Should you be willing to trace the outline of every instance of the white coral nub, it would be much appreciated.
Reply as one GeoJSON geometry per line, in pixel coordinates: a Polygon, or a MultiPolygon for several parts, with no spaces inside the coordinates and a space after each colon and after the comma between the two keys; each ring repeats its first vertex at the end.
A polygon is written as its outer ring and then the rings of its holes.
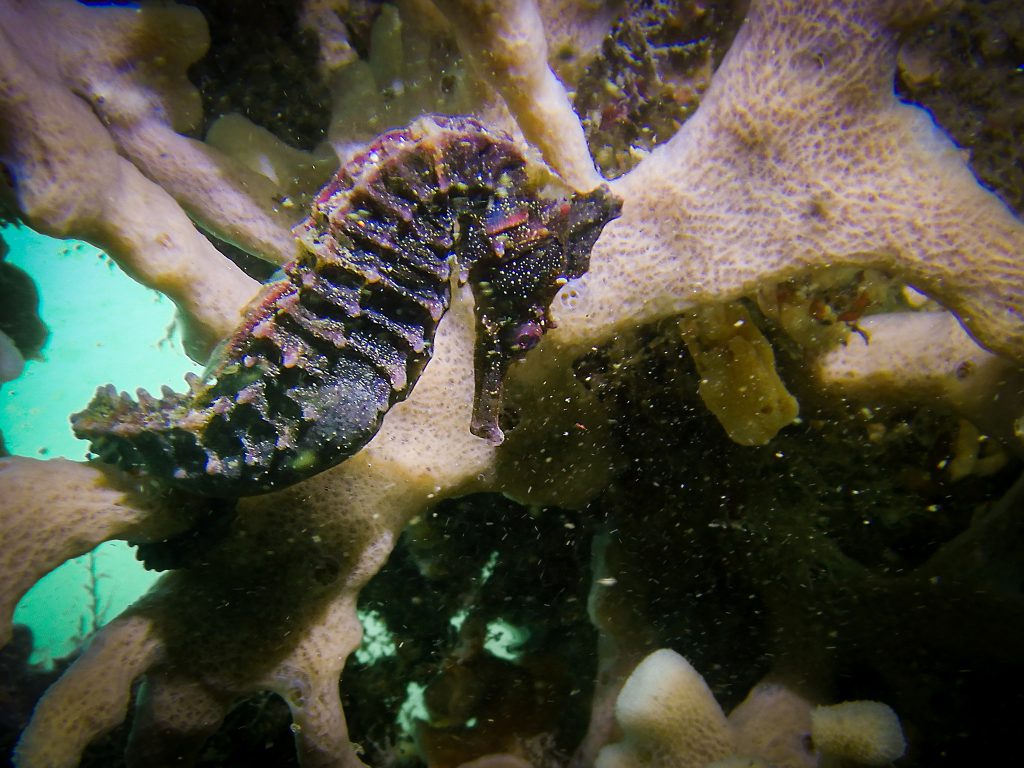
{"type": "Polygon", "coordinates": [[[817,707],[811,712],[812,736],[814,743],[819,750],[832,756],[846,759],[859,764],[873,766],[884,765],[901,757],[907,747],[897,714],[888,705],[873,701],[849,701],[834,705],[817,707]]]}
{"type": "Polygon", "coordinates": [[[780,685],[766,684],[756,686],[749,697],[727,719],[703,678],[682,656],[669,649],[660,649],[645,657],[626,680],[616,702],[615,715],[624,735],[623,741],[604,747],[598,755],[595,768],[730,768],[766,766],[777,768],[812,768],[820,764],[823,757],[844,759],[858,765],[883,766],[902,756],[906,746],[899,720],[892,708],[875,701],[853,701],[811,709],[805,700],[780,685]],[[809,729],[811,738],[803,749],[792,749],[793,744],[804,742],[809,729]],[[748,754],[755,749],[762,754],[748,754]]]}

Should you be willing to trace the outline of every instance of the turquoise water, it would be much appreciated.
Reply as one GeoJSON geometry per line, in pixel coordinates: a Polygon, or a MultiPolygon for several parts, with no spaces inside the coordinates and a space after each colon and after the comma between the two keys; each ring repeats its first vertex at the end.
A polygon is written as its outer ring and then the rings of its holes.
{"type": "MultiPolygon", "coordinates": [[[[5,227],[0,234],[11,248],[7,260],[33,276],[41,295],[40,315],[52,331],[40,361],[28,361],[21,377],[0,386],[0,426],[10,453],[39,458],[63,457],[82,460],[88,444],[73,437],[67,415],[83,408],[98,386],[109,382],[132,393],[140,386],[156,392],[163,383],[181,390],[184,371],[201,369],[185,356],[174,323],[174,306],[168,299],[131,281],[103,252],[82,242],[53,240],[24,228],[5,227]]],[[[42,579],[19,603],[13,619],[32,628],[36,645],[32,661],[43,664],[72,652],[96,627],[109,621],[146,590],[158,575],[145,571],[135,559],[134,549],[121,542],[106,542],[88,554],[68,562],[42,579]]]]}

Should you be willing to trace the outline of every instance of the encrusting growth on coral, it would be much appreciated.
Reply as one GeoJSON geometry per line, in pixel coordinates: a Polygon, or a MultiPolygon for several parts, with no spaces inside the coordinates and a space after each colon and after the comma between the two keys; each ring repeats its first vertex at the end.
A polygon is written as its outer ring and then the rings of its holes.
{"type": "Polygon", "coordinates": [[[734,441],[742,445],[760,445],[766,443],[782,428],[789,424],[797,417],[798,405],[779,377],[770,343],[755,325],[751,316],[741,304],[730,303],[711,306],[682,317],[680,331],[701,378],[699,393],[705,404],[715,415],[734,441]]]}
{"type": "MultiPolygon", "coordinates": [[[[1024,614],[1020,593],[1021,484],[1009,489],[1022,447],[1021,363],[1024,359],[1024,223],[977,180],[963,155],[921,108],[897,100],[892,88],[902,39],[947,6],[937,0],[754,0],[692,117],[609,186],[623,208],[594,245],[589,272],[563,286],[551,305],[552,328],[527,358],[508,370],[501,447],[471,434],[477,328],[470,286],[456,286],[415,392],[389,410],[373,440],[345,462],[283,490],[243,497],[201,556],[183,557],[140,601],[106,627],[41,700],[15,752],[19,768],[77,765],[85,750],[130,715],[129,764],[186,765],[196,760],[235,704],[270,691],[287,705],[299,760],[307,768],[419,761],[432,767],[627,764],[615,712],[625,680],[651,651],[670,646],[693,662],[683,676],[699,695],[708,764],[737,757],[814,765],[804,740],[774,744],[796,761],[766,751],[791,713],[813,731],[810,701],[884,699],[927,755],[958,748],[964,699],[990,714],[971,669],[1019,670],[1024,614]],[[399,647],[379,666],[353,658],[363,634],[357,607],[371,593],[399,647]],[[503,494],[524,504],[519,536],[508,536],[468,497],[459,522],[446,522],[446,505],[479,492],[503,494]],[[507,702],[559,701],[565,711],[545,728],[526,715],[489,722],[495,696],[507,702]],[[423,725],[395,724],[411,681],[427,689],[436,680],[423,725]],[[494,616],[519,616],[519,640],[500,662],[488,640],[494,616]],[[1001,444],[1008,469],[985,477],[967,442],[1001,444]],[[436,554],[414,561],[425,520],[436,554]],[[442,593],[464,631],[427,604],[442,593]],[[537,550],[547,555],[513,575],[509,564],[537,550]],[[731,707],[767,675],[727,720],[712,694],[731,707]],[[953,625],[979,627],[968,636],[948,632],[953,625]],[[574,554],[591,547],[590,571],[574,554]]],[[[288,229],[303,212],[281,201],[317,177],[282,171],[305,157],[260,133],[259,152],[283,160],[268,176],[189,132],[197,98],[183,71],[207,46],[201,12],[174,4],[142,3],[140,9],[0,0],[0,188],[24,222],[42,231],[96,242],[141,282],[171,295],[188,320],[193,352],[228,333],[258,285],[216,251],[192,224],[276,264],[294,255],[288,229]]],[[[343,153],[420,115],[457,111],[508,135],[523,154],[537,153],[573,189],[593,189],[602,181],[569,94],[628,3],[398,1],[366,15],[364,4],[309,1],[300,15],[317,28],[322,76],[332,92],[329,146],[343,153]]],[[[198,496],[171,496],[147,478],[104,465],[0,458],[5,613],[42,573],[110,538],[159,543],[189,529],[210,507],[198,496]]],[[[815,746],[835,723],[866,714],[871,737],[835,736],[862,763],[896,758],[896,731],[881,710],[821,710],[815,746]]],[[[220,139],[228,145],[251,129],[235,116],[220,139]]]]}
{"type": "Polygon", "coordinates": [[[624,4],[621,16],[612,26],[601,45],[600,53],[592,58],[576,82],[573,104],[582,122],[599,168],[606,177],[616,178],[632,168],[652,149],[672,136],[696,108],[710,81],[711,75],[738,26],[744,4],[725,2],[709,5],[688,0],[662,0],[654,2],[632,2],[624,4]]]}

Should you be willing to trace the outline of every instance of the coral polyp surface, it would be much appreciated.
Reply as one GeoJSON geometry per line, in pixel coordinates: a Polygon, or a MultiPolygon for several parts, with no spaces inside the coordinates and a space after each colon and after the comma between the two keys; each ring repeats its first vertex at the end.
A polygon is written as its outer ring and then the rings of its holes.
{"type": "MultiPolygon", "coordinates": [[[[268,494],[209,499],[100,462],[1,458],[3,638],[11,636],[10,609],[28,587],[61,562],[114,538],[131,541],[163,575],[147,595],[99,632],[38,703],[14,753],[19,767],[93,765],[115,749],[132,765],[241,765],[253,753],[276,765],[587,766],[624,756],[615,743],[642,744],[616,705],[628,677],[654,649],[670,648],[690,660],[710,745],[703,762],[783,754],[806,763],[812,703],[882,700],[898,714],[909,739],[908,764],[993,761],[1016,746],[1024,619],[1024,483],[1017,479],[1024,450],[1024,222],[974,176],[968,157],[921,108],[896,98],[893,80],[930,39],[905,40],[949,11],[940,0],[758,0],[722,3],[399,0],[395,4],[309,0],[291,11],[320,47],[313,91],[332,94],[326,144],[306,153],[234,114],[200,136],[197,96],[184,71],[208,46],[202,7],[143,2],[136,8],[0,0],[0,194],[26,225],[101,245],[135,278],[175,299],[196,356],[229,333],[258,287],[196,228],[244,264],[289,262],[302,200],[322,184],[322,160],[336,151],[368,181],[405,178],[387,157],[351,154],[372,136],[436,113],[462,114],[477,144],[499,147],[483,157],[486,194],[435,196],[441,165],[428,172],[430,192],[409,205],[337,182],[319,200],[314,222],[340,194],[353,218],[300,229],[310,264],[335,266],[317,238],[348,238],[352,255],[375,236],[355,232],[385,216],[431,228],[458,203],[484,206],[435,237],[461,244],[462,286],[437,258],[410,336],[389,325],[383,337],[430,341],[432,356],[370,362],[367,425],[391,406],[373,438],[337,467],[313,438],[301,456],[325,470],[268,494]],[[711,42],[690,41],[689,86],[665,73],[664,28],[641,23],[680,7],[711,42]],[[566,260],[543,270],[542,302],[532,299],[535,272],[475,275],[501,248],[551,248],[566,260]],[[478,385],[481,369],[507,377],[499,413],[492,376],[478,385]],[[526,181],[502,182],[498,170],[512,156],[526,181]],[[624,114],[651,124],[615,126],[624,114]]],[[[292,264],[259,305],[294,324],[305,272],[292,264]]],[[[895,757],[894,729],[845,740],[853,755],[895,757]]],[[[282,336],[273,341],[273,364],[305,376],[309,357],[282,336]]],[[[369,259],[380,273],[359,310],[377,311],[391,261],[369,259]]],[[[415,258],[441,253],[419,235],[394,244],[415,258]]],[[[208,477],[209,455],[165,466],[208,477]]],[[[237,389],[221,407],[238,409],[250,384],[239,367],[237,389]]],[[[227,55],[261,59],[242,37],[227,55]]],[[[893,724],[873,708],[860,723],[893,724]]]]}

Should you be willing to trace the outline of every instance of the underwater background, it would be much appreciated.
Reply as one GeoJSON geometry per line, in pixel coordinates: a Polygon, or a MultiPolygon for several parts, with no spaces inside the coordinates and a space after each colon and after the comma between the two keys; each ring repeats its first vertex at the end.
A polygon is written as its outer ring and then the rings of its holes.
{"type": "MultiPolygon", "coordinates": [[[[40,359],[28,360],[19,379],[0,385],[0,428],[8,451],[17,455],[84,459],[89,445],[73,437],[67,415],[81,409],[91,399],[97,382],[109,380],[128,392],[140,387],[158,391],[163,383],[178,381],[185,371],[201,369],[184,354],[174,327],[174,306],[158,292],[144,289],[129,278],[99,250],[85,243],[48,238],[23,227],[5,226],[0,233],[10,250],[4,261],[23,270],[33,279],[40,295],[39,315],[50,331],[40,359]]],[[[32,663],[45,665],[71,653],[90,635],[137,598],[154,582],[155,574],[146,572],[125,543],[109,542],[53,571],[20,600],[14,620],[29,627],[34,637],[32,663]]]]}

